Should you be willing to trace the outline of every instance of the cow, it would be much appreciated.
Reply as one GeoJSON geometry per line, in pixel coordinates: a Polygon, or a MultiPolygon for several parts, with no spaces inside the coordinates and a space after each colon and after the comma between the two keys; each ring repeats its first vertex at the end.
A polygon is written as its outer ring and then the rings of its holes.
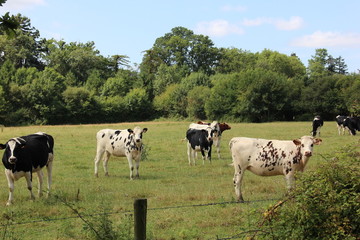
{"type": "Polygon", "coordinates": [[[95,158],[95,176],[98,177],[98,166],[101,159],[103,160],[103,167],[105,172],[105,176],[109,176],[108,171],[108,161],[111,155],[118,157],[125,157],[127,158],[130,170],[130,179],[139,178],[139,167],[141,159],[142,151],[143,151],[142,134],[147,132],[148,128],[141,128],[137,126],[134,130],[130,129],[119,130],[107,129],[103,129],[97,132],[96,138],[97,140],[97,150],[95,158]],[[135,161],[135,170],[134,167],[134,159],[135,161]],[[135,177],[134,174],[134,169],[135,171],[135,177]]]}
{"type": "Polygon", "coordinates": [[[337,117],[336,115],[336,122],[339,136],[340,135],[344,135],[346,126],[344,124],[345,120],[349,117],[347,116],[338,115],[337,117]]]}
{"type": "Polygon", "coordinates": [[[12,138],[5,144],[0,144],[0,149],[4,150],[2,161],[5,168],[5,174],[8,182],[9,192],[9,197],[6,205],[8,206],[12,204],[14,199],[13,195],[14,189],[14,182],[25,176],[27,183],[27,187],[30,192],[30,198],[34,201],[35,197],[32,191],[32,173],[37,171],[38,179],[38,194],[40,198],[43,194],[42,190],[43,180],[43,175],[42,168],[46,166],[47,168],[48,186],[47,197],[50,193],[52,181],[52,168],[54,156],[54,140],[52,136],[41,132],[25,136],[12,138]]]}
{"type": "MultiPolygon", "coordinates": [[[[213,141],[213,145],[216,147],[217,151],[218,158],[221,159],[220,150],[220,145],[222,133],[226,130],[230,130],[231,128],[228,124],[224,122],[225,123],[217,123],[216,121],[217,126],[216,129],[218,130],[217,135],[218,136],[214,136],[213,141]]],[[[198,121],[197,124],[208,125],[210,126],[212,124],[206,122],[198,121]]],[[[214,125],[214,122],[213,123],[214,125]]]]}
{"type": "Polygon", "coordinates": [[[217,130],[212,129],[209,125],[206,129],[197,129],[189,128],[186,133],[186,138],[188,142],[187,145],[187,150],[189,165],[196,164],[195,161],[195,153],[199,151],[201,152],[203,160],[203,165],[205,162],[205,160],[209,160],[211,164],[211,152],[213,141],[212,139],[215,132],[216,135],[217,130]]]}
{"type": "Polygon", "coordinates": [[[344,121],[343,125],[347,128],[348,128],[351,135],[355,136],[357,131],[360,131],[360,118],[358,117],[347,117],[344,121]]]}
{"type": "Polygon", "coordinates": [[[313,130],[311,132],[313,137],[315,137],[317,134],[320,138],[320,130],[324,123],[322,117],[318,115],[319,116],[315,116],[313,120],[312,125],[313,130]]]}
{"type": "Polygon", "coordinates": [[[243,202],[243,197],[241,191],[241,184],[245,170],[248,170],[259,176],[265,176],[284,175],[289,189],[293,186],[294,180],[294,175],[296,171],[303,171],[307,163],[313,152],[313,145],[319,145],[322,141],[321,139],[310,136],[304,136],[302,137],[291,141],[271,140],[253,138],[239,137],[232,138],[229,143],[231,153],[235,172],[233,180],[234,180],[235,192],[238,201],[243,202]]]}

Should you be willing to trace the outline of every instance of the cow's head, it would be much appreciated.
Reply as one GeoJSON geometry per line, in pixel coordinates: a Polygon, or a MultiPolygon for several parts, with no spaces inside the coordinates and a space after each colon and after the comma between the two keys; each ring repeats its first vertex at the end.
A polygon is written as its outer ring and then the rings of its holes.
{"type": "Polygon", "coordinates": [[[201,130],[206,133],[206,138],[208,142],[211,142],[213,139],[213,137],[217,137],[218,136],[218,132],[217,130],[212,128],[213,127],[206,127],[208,128],[201,130]]]}
{"type": "Polygon", "coordinates": [[[309,136],[304,136],[299,139],[297,139],[293,140],[294,144],[301,147],[300,148],[300,149],[302,156],[309,157],[313,156],[312,155],[313,147],[314,143],[316,145],[320,145],[322,141],[320,138],[316,138],[309,136]]]}
{"type": "Polygon", "coordinates": [[[134,128],[134,130],[128,129],[128,132],[132,134],[133,136],[134,141],[137,145],[141,145],[142,141],[142,134],[146,132],[147,132],[148,129],[146,128],[141,128],[137,126],[137,127],[134,128]]]}
{"type": "Polygon", "coordinates": [[[224,122],[225,123],[219,123],[220,131],[222,132],[226,130],[230,130],[231,128],[228,124],[224,122]]]}
{"type": "Polygon", "coordinates": [[[7,158],[8,163],[13,164],[15,164],[17,161],[18,154],[21,149],[25,147],[26,143],[26,141],[22,138],[12,138],[5,144],[0,144],[0,150],[6,149],[4,150],[7,152],[8,160],[7,158]]]}

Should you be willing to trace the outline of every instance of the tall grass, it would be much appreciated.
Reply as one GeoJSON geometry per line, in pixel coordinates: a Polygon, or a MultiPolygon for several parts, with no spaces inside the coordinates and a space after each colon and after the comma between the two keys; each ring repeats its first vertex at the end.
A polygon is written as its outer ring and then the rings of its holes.
{"type": "MultiPolygon", "coordinates": [[[[142,122],[95,125],[7,127],[0,133],[0,142],[4,143],[10,138],[41,131],[51,134],[55,140],[55,153],[52,194],[48,199],[43,198],[30,201],[24,178],[15,183],[14,206],[4,207],[8,196],[8,190],[5,176],[0,177],[0,203],[4,206],[1,210],[0,229],[0,236],[6,239],[34,239],[39,236],[43,239],[93,239],[93,235],[86,234],[87,226],[76,214],[82,214],[87,221],[94,223],[98,221],[94,214],[108,212],[107,216],[113,225],[113,230],[128,231],[123,228],[129,225],[134,198],[148,198],[148,239],[213,239],[231,236],[254,228],[260,212],[285,194],[285,183],[282,176],[265,178],[256,176],[249,172],[245,174],[243,184],[243,194],[247,203],[206,205],[210,203],[232,202],[235,198],[233,186],[233,169],[230,165],[231,158],[228,148],[228,142],[232,137],[241,136],[275,139],[292,139],[311,134],[311,122],[280,122],[256,124],[244,123],[230,123],[232,129],[223,133],[221,148],[222,159],[218,160],[214,153],[212,163],[207,162],[203,166],[200,157],[196,166],[189,166],[186,151],[186,143],[180,140],[184,138],[189,122],[142,122]],[[104,128],[123,129],[132,128],[138,125],[149,129],[143,136],[143,140],[147,147],[146,160],[140,163],[140,180],[129,181],[129,167],[126,159],[112,157],[109,162],[109,177],[105,177],[100,164],[99,178],[94,178],[94,159],[96,151],[96,132],[104,128]],[[11,225],[15,223],[23,223],[18,225],[11,225]]],[[[342,146],[359,141],[359,136],[338,136],[335,122],[325,122],[322,132],[323,145],[314,147],[314,154],[305,171],[312,171],[324,160],[323,156],[331,154],[342,146]]],[[[34,186],[37,187],[37,178],[34,174],[34,186]]]]}

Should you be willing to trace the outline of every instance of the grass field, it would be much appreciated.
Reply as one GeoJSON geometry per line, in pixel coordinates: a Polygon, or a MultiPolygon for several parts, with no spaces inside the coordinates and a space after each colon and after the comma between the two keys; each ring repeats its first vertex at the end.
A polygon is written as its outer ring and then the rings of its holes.
{"type": "MultiPolygon", "coordinates": [[[[131,213],[134,199],[146,198],[148,202],[147,229],[149,239],[219,239],[234,236],[242,232],[255,229],[264,209],[276,203],[285,193],[285,183],[282,176],[272,177],[258,177],[247,171],[244,178],[243,193],[246,203],[225,203],[234,201],[235,197],[232,180],[233,176],[233,167],[229,166],[231,158],[228,148],[228,142],[232,137],[241,136],[275,139],[293,139],[310,134],[311,122],[280,122],[256,124],[244,123],[229,123],[232,129],[224,132],[221,145],[222,159],[218,160],[215,152],[212,163],[203,165],[200,157],[196,166],[188,166],[185,142],[181,142],[185,135],[189,122],[141,122],[97,125],[5,127],[0,134],[0,142],[4,143],[10,138],[40,131],[46,132],[55,138],[55,158],[54,162],[52,194],[48,199],[43,198],[30,201],[24,177],[15,183],[14,204],[9,207],[5,207],[8,196],[8,190],[5,174],[0,179],[0,187],[1,220],[0,235],[2,239],[92,239],[88,227],[93,225],[97,229],[106,219],[112,222],[113,230],[120,229],[126,232],[132,225],[131,213]],[[143,136],[148,158],[140,163],[140,180],[130,181],[128,164],[126,158],[111,158],[109,162],[109,177],[105,177],[101,166],[98,179],[94,177],[94,160],[96,149],[96,132],[104,128],[123,129],[132,128],[138,125],[149,129],[143,136]],[[112,214],[106,215],[95,215],[104,212],[112,214]],[[84,220],[80,219],[77,214],[83,215],[84,220]]],[[[334,151],[340,151],[342,146],[359,143],[359,136],[338,136],[335,122],[325,122],[321,132],[322,145],[314,147],[314,153],[305,171],[312,171],[321,163],[329,159],[334,151]]],[[[34,174],[33,186],[36,192],[37,178],[34,174]]]]}

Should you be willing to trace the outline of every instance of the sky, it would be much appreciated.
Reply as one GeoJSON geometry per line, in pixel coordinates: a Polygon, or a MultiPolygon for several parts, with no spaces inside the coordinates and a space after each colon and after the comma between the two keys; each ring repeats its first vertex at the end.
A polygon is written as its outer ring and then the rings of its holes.
{"type": "Polygon", "coordinates": [[[144,52],[152,47],[156,39],[170,33],[172,28],[181,26],[191,30],[196,34],[208,35],[216,47],[237,48],[255,53],[268,49],[288,55],[294,53],[300,58],[304,65],[308,67],[308,60],[315,56],[315,49],[324,48],[335,58],[340,56],[344,59],[350,73],[360,73],[360,0],[301,0],[176,0],[105,0],[99,1],[79,0],[8,0],[0,9],[0,15],[9,12],[14,15],[19,13],[31,20],[32,26],[39,30],[41,38],[62,40],[67,43],[74,42],[84,43],[93,41],[97,50],[105,57],[116,55],[126,55],[134,66],[141,63],[144,52]]]}

